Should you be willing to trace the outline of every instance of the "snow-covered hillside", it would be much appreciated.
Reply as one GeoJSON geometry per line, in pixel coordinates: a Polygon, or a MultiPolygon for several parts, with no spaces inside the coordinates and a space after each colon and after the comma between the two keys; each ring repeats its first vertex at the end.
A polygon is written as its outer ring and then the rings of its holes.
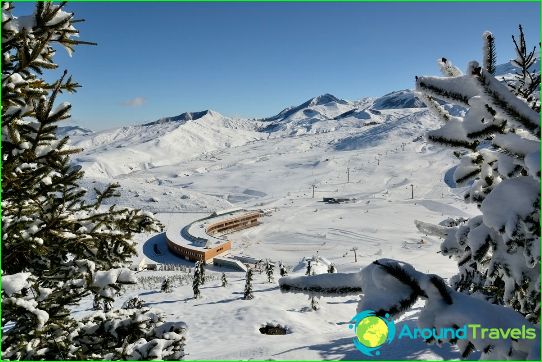
{"type": "Polygon", "coordinates": [[[241,145],[251,141],[261,139],[262,135],[257,130],[257,125],[246,121],[229,118],[211,110],[201,112],[191,113],[184,113],[179,116],[164,118],[157,121],[137,126],[130,126],[98,132],[80,137],[72,137],[72,145],[85,149],[74,161],[84,166],[88,175],[95,177],[113,177],[136,171],[174,163],[183,160],[208,152],[241,145]]]}
{"type": "MultiPolygon", "coordinates": [[[[424,136],[427,131],[438,127],[438,121],[431,116],[427,108],[410,108],[421,104],[409,90],[392,93],[380,98],[345,101],[328,94],[314,98],[264,120],[232,119],[211,111],[187,113],[138,126],[126,127],[73,137],[73,144],[86,149],[74,159],[86,170],[87,189],[109,182],[120,182],[122,194],[117,203],[156,212],[166,227],[200,218],[215,210],[234,207],[261,208],[273,211],[256,227],[231,234],[232,253],[284,263],[290,270],[290,275],[304,275],[306,259],[316,254],[332,262],[339,272],[353,272],[381,257],[398,258],[410,263],[420,270],[450,277],[456,270],[455,263],[437,254],[441,240],[420,234],[414,223],[415,219],[438,224],[444,217],[467,217],[477,214],[478,210],[463,203],[462,190],[448,181],[456,161],[449,150],[426,143],[424,136]],[[324,204],[321,197],[336,197],[352,199],[346,204],[324,204]]],[[[345,323],[354,315],[358,297],[320,298],[321,309],[314,312],[303,294],[282,294],[276,283],[267,283],[264,275],[256,274],[254,301],[241,300],[245,274],[226,269],[208,267],[214,281],[202,289],[203,299],[193,300],[191,285],[178,283],[171,294],[156,292],[160,285],[143,284],[131,289],[118,301],[119,305],[130,296],[139,296],[145,304],[166,311],[172,319],[185,321],[190,326],[186,350],[190,359],[356,359],[361,356],[352,343],[351,332],[345,323]],[[285,336],[262,335],[258,329],[267,322],[287,326],[291,333],[285,336]],[[225,288],[218,288],[221,272],[226,272],[230,284],[225,288]]],[[[138,236],[140,257],[158,263],[194,265],[169,253],[163,234],[138,236]],[[154,244],[161,253],[155,254],[154,244]]],[[[441,349],[420,344],[396,345],[384,358],[458,358],[457,352],[447,347],[441,349]]],[[[145,271],[139,277],[159,278],[176,273],[145,271]]],[[[398,323],[413,323],[414,315],[407,315],[398,323]]],[[[82,307],[81,314],[90,306],[90,302],[82,307]]]]}
{"type": "Polygon", "coordinates": [[[71,136],[72,145],[85,150],[74,159],[76,163],[83,165],[88,176],[99,178],[106,178],[129,174],[133,172],[173,164],[205,154],[243,145],[247,143],[271,138],[331,132],[341,129],[354,130],[377,124],[386,123],[388,128],[394,126],[394,121],[406,114],[401,109],[407,109],[407,113],[423,105],[410,90],[398,91],[377,99],[366,98],[356,102],[341,100],[330,94],[326,94],[310,99],[299,106],[287,108],[275,116],[258,121],[246,119],[232,119],[211,110],[183,113],[177,116],[163,118],[141,125],[118,128],[92,133],[87,130],[76,127],[66,127],[59,130],[59,134],[71,136]]]}
{"type": "Polygon", "coordinates": [[[56,133],[59,138],[62,138],[66,136],[72,137],[76,136],[89,135],[93,132],[89,129],[84,128],[77,126],[60,126],[62,127],[58,127],[56,133]]]}

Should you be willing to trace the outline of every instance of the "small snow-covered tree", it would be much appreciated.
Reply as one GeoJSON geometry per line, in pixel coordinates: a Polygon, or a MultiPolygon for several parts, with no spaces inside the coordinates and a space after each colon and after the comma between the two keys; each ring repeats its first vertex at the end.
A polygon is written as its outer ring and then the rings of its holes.
{"type": "Polygon", "coordinates": [[[102,190],[94,190],[95,196],[87,196],[87,191],[78,185],[84,173],[71,163],[69,156],[79,151],[68,147],[68,138],[56,139],[57,122],[68,118],[71,106],[67,103],[54,104],[59,94],[74,92],[80,86],[64,71],[58,80],[50,82],[42,75],[45,71],[59,67],[54,63],[55,46],[64,47],[70,55],[77,44],[91,44],[73,38],[78,35],[73,13],[63,11],[65,3],[38,2],[33,15],[15,17],[13,3],[2,3],[2,256],[2,325],[7,327],[2,332],[2,358],[31,360],[42,359],[135,359],[158,355],[162,358],[179,358],[183,356],[184,324],[176,323],[164,324],[160,316],[140,311],[114,310],[98,313],[76,321],[69,309],[86,297],[95,296],[97,303],[109,308],[121,285],[135,282],[128,270],[121,268],[137,252],[131,238],[135,233],[161,230],[152,214],[138,210],[104,205],[104,201],[118,194],[118,185],[111,185],[102,190]],[[154,349],[141,350],[147,344],[154,349]],[[166,330],[174,332],[165,336],[166,330]]]}
{"type": "Polygon", "coordinates": [[[332,262],[328,267],[328,273],[336,273],[336,268],[334,264],[332,262]]]}
{"type": "Polygon", "coordinates": [[[318,300],[319,297],[312,295],[314,296],[310,296],[311,308],[314,311],[316,311],[320,309],[320,306],[318,300]]]}
{"type": "Polygon", "coordinates": [[[163,281],[161,285],[161,292],[167,293],[171,293],[172,292],[171,279],[166,277],[163,281]]]}
{"type": "Polygon", "coordinates": [[[311,275],[312,273],[312,267],[311,260],[308,260],[306,270],[305,275],[311,275]]]}
{"type": "Polygon", "coordinates": [[[268,280],[268,282],[272,282],[274,278],[274,264],[272,263],[267,259],[266,262],[265,269],[268,280]]]}
{"type": "Polygon", "coordinates": [[[281,263],[279,267],[279,272],[281,277],[283,277],[287,275],[288,274],[285,265],[281,263]]]}
{"type": "Polygon", "coordinates": [[[103,309],[103,305],[102,300],[99,295],[95,294],[93,300],[93,310],[101,310],[103,309]]]}
{"type": "Polygon", "coordinates": [[[252,287],[253,276],[253,272],[250,266],[247,270],[246,274],[246,278],[243,299],[247,300],[254,299],[252,287]]]}
{"type": "Polygon", "coordinates": [[[198,262],[199,274],[200,284],[203,285],[205,284],[206,280],[205,267],[203,262],[198,262]]]}
{"type": "Polygon", "coordinates": [[[138,296],[131,298],[124,302],[123,306],[121,307],[124,309],[142,309],[143,307],[143,299],[142,301],[138,296]]]}
{"type": "Polygon", "coordinates": [[[451,281],[451,285],[457,290],[470,294],[480,295],[492,303],[507,305],[524,314],[530,321],[538,322],[540,318],[540,192],[540,104],[539,97],[540,69],[533,69],[535,49],[527,53],[523,31],[520,26],[520,36],[519,45],[515,38],[517,58],[511,62],[521,70],[505,84],[493,77],[495,58],[492,33],[484,32],[484,63],[481,67],[477,62],[470,62],[465,76],[445,58],[439,62],[446,78],[420,77],[416,79],[416,87],[425,103],[445,123],[440,129],[429,132],[429,138],[438,143],[464,147],[471,150],[463,156],[454,173],[455,183],[469,187],[464,200],[478,206],[482,214],[458,225],[447,228],[445,240],[441,247],[442,253],[458,261],[459,273],[451,281]],[[468,108],[464,117],[452,116],[435,99],[457,104],[468,108]]]}
{"type": "Polygon", "coordinates": [[[198,263],[196,263],[194,270],[193,280],[192,283],[194,298],[196,299],[200,297],[201,293],[199,288],[201,284],[201,279],[200,274],[201,270],[198,263]]]}
{"type": "Polygon", "coordinates": [[[222,273],[221,278],[221,283],[222,287],[226,287],[228,284],[227,277],[226,279],[226,274],[224,273],[222,273]]]}

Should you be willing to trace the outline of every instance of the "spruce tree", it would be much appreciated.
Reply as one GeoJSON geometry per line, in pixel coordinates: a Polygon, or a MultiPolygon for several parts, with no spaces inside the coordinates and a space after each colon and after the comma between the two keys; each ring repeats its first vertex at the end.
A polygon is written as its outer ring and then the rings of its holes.
{"type": "Polygon", "coordinates": [[[318,297],[314,296],[311,296],[310,299],[311,305],[311,309],[314,311],[316,311],[320,309],[320,307],[318,301],[318,297]]]}
{"type": "Polygon", "coordinates": [[[336,268],[334,264],[332,262],[328,267],[328,273],[336,273],[336,268]]]}
{"type": "Polygon", "coordinates": [[[252,287],[253,276],[253,272],[250,266],[247,270],[246,275],[246,280],[243,299],[247,300],[254,299],[252,287]]]}
{"type": "Polygon", "coordinates": [[[95,294],[93,298],[93,310],[102,310],[103,308],[103,302],[99,295],[97,294],[95,294]]]}
{"type": "Polygon", "coordinates": [[[125,309],[142,309],[143,307],[143,300],[136,296],[127,300],[123,305],[122,308],[125,309]]]}
{"type": "Polygon", "coordinates": [[[204,285],[206,281],[205,268],[205,266],[203,262],[198,262],[199,273],[200,283],[202,285],[204,285]]]}
{"type": "Polygon", "coordinates": [[[172,292],[171,279],[166,277],[162,283],[161,288],[161,292],[167,293],[171,293],[172,292]]]}
{"type": "Polygon", "coordinates": [[[226,274],[224,273],[222,273],[221,279],[221,283],[222,287],[226,287],[228,284],[227,277],[226,279],[226,274]]]}
{"type": "Polygon", "coordinates": [[[279,272],[281,276],[282,277],[283,277],[287,275],[287,271],[284,265],[281,263],[279,267],[279,272]]]}
{"type": "Polygon", "coordinates": [[[266,260],[266,264],[265,269],[268,280],[268,282],[272,282],[274,279],[274,275],[273,277],[274,271],[274,265],[268,260],[266,260]]]}
{"type": "MultiPolygon", "coordinates": [[[[456,345],[462,359],[468,358],[476,349],[483,360],[540,360],[540,341],[538,337],[540,320],[540,111],[539,95],[540,69],[534,69],[527,49],[521,27],[519,41],[515,41],[517,57],[513,64],[532,64],[529,68],[519,66],[520,70],[512,84],[517,86],[534,87],[535,91],[526,95],[510,85],[510,80],[497,80],[492,74],[494,51],[484,55],[484,66],[471,62],[465,75],[447,59],[443,58],[438,62],[445,77],[416,77],[416,88],[432,113],[444,123],[442,128],[429,132],[429,139],[437,143],[463,148],[453,153],[462,159],[454,174],[455,183],[466,188],[465,201],[473,203],[479,207],[481,214],[468,220],[454,219],[437,226],[417,221],[420,231],[446,238],[441,247],[441,253],[457,260],[459,273],[448,281],[434,274],[423,273],[406,263],[389,259],[376,260],[359,272],[348,275],[330,275],[326,278],[310,276],[281,280],[282,291],[294,290],[325,295],[342,295],[344,291],[337,291],[336,282],[346,282],[350,290],[354,287],[364,291],[356,310],[374,310],[376,315],[396,317],[411,310],[417,301],[423,300],[423,306],[418,310],[417,326],[431,330],[456,329],[466,324],[484,326],[506,331],[519,327],[531,331],[534,338],[501,335],[501,338],[489,338],[480,334],[469,333],[463,338],[428,338],[426,342],[440,344],[446,342],[456,345]],[[463,116],[452,115],[441,105],[442,101],[460,105],[468,109],[463,116]],[[522,76],[525,69],[532,74],[522,76]],[[531,79],[538,80],[538,84],[531,84],[531,79]]],[[[484,42],[488,41],[489,33],[484,33],[484,42]]],[[[485,43],[484,50],[495,49],[485,43]]]]}
{"type": "Polygon", "coordinates": [[[164,334],[162,317],[144,310],[114,310],[76,320],[69,309],[86,297],[95,296],[96,302],[108,309],[121,284],[136,282],[130,271],[123,267],[137,251],[131,237],[136,233],[161,230],[152,214],[138,210],[104,205],[104,201],[119,194],[118,185],[111,185],[102,190],[95,189],[96,199],[88,202],[87,191],[81,187],[82,170],[70,163],[70,156],[79,150],[68,147],[68,138],[57,139],[56,132],[58,122],[68,118],[71,107],[68,103],[55,104],[58,94],[75,92],[79,86],[65,70],[57,81],[49,82],[42,73],[59,67],[54,61],[55,45],[63,46],[70,55],[78,44],[90,44],[73,38],[78,35],[74,15],[63,10],[65,3],[38,2],[32,15],[18,18],[13,15],[14,6],[11,2],[2,4],[2,223],[2,326],[8,326],[2,333],[2,358],[7,359],[132,359],[153,358],[146,344],[159,343],[162,347],[151,352],[163,359],[183,357],[185,324],[181,323],[168,323],[169,334],[164,334]]]}
{"type": "Polygon", "coordinates": [[[311,275],[312,271],[312,269],[311,260],[308,260],[307,265],[306,271],[305,275],[311,275]]]}
{"type": "Polygon", "coordinates": [[[480,66],[477,62],[471,62],[465,75],[456,69],[453,73],[444,71],[445,77],[419,77],[416,81],[416,87],[425,103],[444,124],[440,129],[429,132],[429,138],[437,143],[458,147],[466,147],[469,152],[462,152],[461,161],[454,173],[455,182],[460,186],[468,186],[465,201],[476,205],[482,214],[447,229],[444,233],[446,238],[441,247],[442,254],[458,260],[459,273],[451,280],[451,284],[456,290],[469,294],[481,295],[490,302],[509,306],[523,314],[531,321],[537,323],[540,319],[540,290],[539,286],[540,268],[540,139],[540,102],[539,97],[540,69],[534,69],[536,47],[528,53],[523,31],[520,26],[519,42],[514,38],[517,58],[511,63],[520,68],[515,77],[504,82],[497,80],[491,72],[495,61],[494,47],[487,42],[494,39],[490,32],[484,33],[484,65],[480,66]],[[437,98],[469,108],[464,117],[452,116],[438,103],[437,98]]]}
{"type": "Polygon", "coordinates": [[[201,278],[200,273],[201,273],[201,269],[199,266],[198,262],[196,262],[196,265],[194,269],[193,282],[192,284],[194,297],[196,299],[200,297],[201,295],[199,287],[200,287],[201,282],[201,278]]]}

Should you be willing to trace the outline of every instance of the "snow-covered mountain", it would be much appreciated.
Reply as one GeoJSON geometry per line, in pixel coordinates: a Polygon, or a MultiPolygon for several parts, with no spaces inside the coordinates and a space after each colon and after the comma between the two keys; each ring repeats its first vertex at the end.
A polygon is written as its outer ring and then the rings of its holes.
{"type": "Polygon", "coordinates": [[[176,122],[180,124],[188,121],[197,120],[202,118],[206,116],[217,116],[218,114],[211,110],[205,110],[198,112],[186,112],[176,116],[162,118],[156,121],[151,122],[143,125],[145,126],[149,126],[158,124],[162,124],[172,122],[176,122]]]}
{"type": "MultiPolygon", "coordinates": [[[[504,77],[510,76],[510,75],[520,71],[520,69],[514,64],[512,60],[511,61],[501,64],[497,65],[495,68],[495,76],[506,76],[504,77]]],[[[531,67],[528,69],[531,71],[535,71],[540,70],[540,54],[538,51],[535,55],[535,61],[531,67]]]]}
{"type": "Polygon", "coordinates": [[[417,98],[412,90],[395,91],[379,98],[364,98],[358,101],[347,101],[336,97],[330,94],[326,94],[312,98],[298,106],[286,108],[275,116],[264,119],[261,131],[271,133],[280,132],[292,135],[332,132],[344,127],[358,128],[383,122],[395,112],[380,112],[384,110],[395,110],[411,108],[425,108],[424,104],[417,98]]]}
{"type": "Polygon", "coordinates": [[[95,177],[112,177],[136,171],[173,163],[207,152],[240,145],[253,140],[261,139],[263,135],[257,131],[257,124],[243,120],[228,118],[210,109],[202,112],[184,113],[178,116],[164,118],[142,125],[130,126],[97,132],[88,135],[72,137],[72,144],[77,147],[81,147],[85,150],[75,158],[75,162],[83,165],[87,173],[95,177]]]}
{"type": "Polygon", "coordinates": [[[92,132],[76,127],[66,128],[63,132],[70,135],[73,146],[85,149],[75,158],[75,162],[81,164],[89,175],[96,177],[113,177],[133,172],[175,163],[206,153],[243,145],[248,142],[270,138],[333,132],[342,129],[354,130],[391,121],[397,116],[414,111],[414,107],[422,107],[412,91],[405,90],[388,94],[380,98],[367,98],[354,102],[340,99],[330,94],[326,94],[312,98],[297,106],[287,108],[276,115],[259,121],[230,118],[212,110],[207,110],[196,112],[186,112],[176,116],[166,117],[140,125],[129,126],[96,132],[92,132]]]}
{"type": "Polygon", "coordinates": [[[282,121],[304,119],[308,117],[318,116],[319,115],[327,118],[331,118],[335,115],[339,114],[349,109],[353,106],[353,102],[346,101],[338,98],[330,94],[325,94],[310,99],[303,103],[297,106],[288,107],[276,115],[275,116],[264,119],[264,121],[282,121]]]}
{"type": "Polygon", "coordinates": [[[66,136],[72,137],[75,136],[79,136],[88,135],[92,133],[92,130],[88,129],[78,126],[61,126],[57,128],[56,133],[59,138],[62,138],[66,136]]]}
{"type": "Polygon", "coordinates": [[[419,99],[418,99],[413,91],[408,89],[404,89],[406,90],[395,91],[385,95],[377,99],[373,104],[372,108],[378,110],[387,109],[410,108],[426,108],[425,104],[419,99]]]}

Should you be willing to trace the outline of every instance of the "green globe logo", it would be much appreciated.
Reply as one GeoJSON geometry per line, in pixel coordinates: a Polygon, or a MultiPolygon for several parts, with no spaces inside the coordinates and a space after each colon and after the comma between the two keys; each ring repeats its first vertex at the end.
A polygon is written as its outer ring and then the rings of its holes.
{"type": "Polygon", "coordinates": [[[364,354],[368,356],[376,356],[380,355],[380,351],[377,351],[385,344],[390,344],[393,340],[395,336],[396,330],[395,324],[388,314],[383,317],[378,317],[373,310],[366,310],[359,313],[350,321],[349,328],[353,329],[356,336],[353,340],[353,342],[357,349],[364,354]]]}
{"type": "Polygon", "coordinates": [[[374,316],[369,316],[361,320],[356,329],[356,334],[359,340],[364,346],[372,348],[377,347],[383,344],[386,340],[388,336],[388,327],[386,323],[380,317],[374,316]]]}

